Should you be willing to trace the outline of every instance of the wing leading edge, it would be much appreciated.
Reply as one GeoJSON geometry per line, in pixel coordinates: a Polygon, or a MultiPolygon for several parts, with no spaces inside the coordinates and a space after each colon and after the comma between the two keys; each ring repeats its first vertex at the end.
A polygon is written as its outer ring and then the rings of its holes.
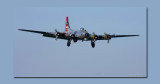
{"type": "Polygon", "coordinates": [[[129,37],[138,36],[140,35],[111,35],[111,38],[124,37],[129,37]]]}
{"type": "Polygon", "coordinates": [[[19,29],[17,30],[23,31],[36,33],[42,34],[46,34],[46,32],[42,31],[29,30],[23,29],[19,29]]]}
{"type": "Polygon", "coordinates": [[[35,33],[41,34],[45,37],[57,38],[62,39],[67,39],[67,36],[66,38],[65,33],[57,32],[47,32],[41,31],[29,30],[23,29],[19,29],[17,30],[23,31],[35,33]],[[58,34],[58,35],[57,36],[57,34],[58,34]]]}

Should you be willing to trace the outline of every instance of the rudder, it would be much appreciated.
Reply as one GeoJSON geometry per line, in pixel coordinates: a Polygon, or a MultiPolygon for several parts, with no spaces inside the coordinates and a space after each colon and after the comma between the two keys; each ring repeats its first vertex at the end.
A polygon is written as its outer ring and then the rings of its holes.
{"type": "Polygon", "coordinates": [[[66,19],[65,32],[68,32],[69,28],[70,28],[69,23],[68,17],[67,15],[66,19]]]}

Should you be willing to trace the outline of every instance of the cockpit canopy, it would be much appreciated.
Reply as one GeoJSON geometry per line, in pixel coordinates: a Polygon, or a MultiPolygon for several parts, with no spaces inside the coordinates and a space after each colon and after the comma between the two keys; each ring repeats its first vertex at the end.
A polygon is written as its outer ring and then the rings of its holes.
{"type": "Polygon", "coordinates": [[[85,28],[80,28],[81,31],[85,30],[83,29],[85,28]]]}
{"type": "Polygon", "coordinates": [[[86,33],[87,32],[84,28],[80,28],[81,32],[86,33]]]}

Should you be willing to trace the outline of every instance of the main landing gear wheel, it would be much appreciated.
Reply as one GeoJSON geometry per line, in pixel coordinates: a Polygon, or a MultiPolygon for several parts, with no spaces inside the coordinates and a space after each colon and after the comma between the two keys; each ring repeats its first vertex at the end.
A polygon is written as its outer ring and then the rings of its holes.
{"type": "Polygon", "coordinates": [[[92,49],[93,48],[95,47],[95,42],[91,42],[92,49]]]}
{"type": "Polygon", "coordinates": [[[67,45],[69,47],[71,43],[71,40],[68,40],[67,45]]]}

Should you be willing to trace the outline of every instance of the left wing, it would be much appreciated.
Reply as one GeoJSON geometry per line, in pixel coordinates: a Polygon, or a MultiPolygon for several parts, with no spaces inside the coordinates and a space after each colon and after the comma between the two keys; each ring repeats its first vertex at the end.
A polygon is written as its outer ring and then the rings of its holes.
{"type": "Polygon", "coordinates": [[[104,33],[104,35],[96,35],[94,32],[91,36],[90,34],[89,40],[91,40],[91,45],[93,49],[95,46],[95,41],[98,40],[108,40],[107,42],[108,44],[111,39],[112,38],[123,37],[127,37],[138,36],[140,35],[112,35],[104,33]]]}
{"type": "Polygon", "coordinates": [[[91,36],[90,34],[89,40],[110,40],[112,38],[125,37],[129,37],[138,36],[140,35],[112,35],[108,34],[100,35],[92,34],[91,36]]]}

